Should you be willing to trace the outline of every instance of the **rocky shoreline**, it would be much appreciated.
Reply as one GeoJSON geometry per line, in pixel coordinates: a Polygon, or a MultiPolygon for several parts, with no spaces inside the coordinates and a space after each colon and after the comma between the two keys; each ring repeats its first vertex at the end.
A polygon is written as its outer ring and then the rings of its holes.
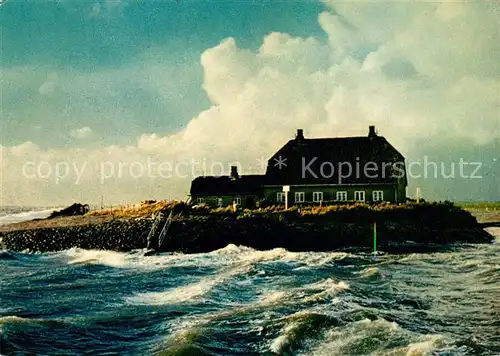
{"type": "MultiPolygon", "coordinates": [[[[345,214],[337,218],[335,214],[322,216],[299,216],[288,212],[256,215],[223,213],[197,212],[174,218],[171,228],[160,252],[176,252],[193,253],[206,252],[222,248],[229,244],[242,245],[262,250],[281,247],[291,251],[324,251],[354,248],[371,250],[373,245],[373,219],[360,218],[359,213],[350,217],[345,214]]],[[[119,217],[111,215],[85,216],[53,219],[49,222],[41,220],[0,227],[0,247],[12,251],[47,252],[65,250],[71,248],[123,251],[147,248],[147,238],[154,220],[152,216],[146,217],[119,217]]],[[[430,245],[450,245],[456,243],[490,243],[493,239],[468,212],[460,211],[461,218],[453,222],[449,216],[445,217],[441,214],[435,216],[436,221],[429,223],[424,216],[417,213],[412,216],[403,218],[395,212],[393,219],[386,215],[377,221],[377,245],[380,250],[389,252],[405,246],[410,249],[430,245]]]]}

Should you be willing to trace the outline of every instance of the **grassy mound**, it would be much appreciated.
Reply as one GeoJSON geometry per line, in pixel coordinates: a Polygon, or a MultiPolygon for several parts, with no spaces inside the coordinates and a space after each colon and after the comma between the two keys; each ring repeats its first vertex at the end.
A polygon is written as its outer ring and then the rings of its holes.
{"type": "Polygon", "coordinates": [[[246,209],[235,212],[231,207],[212,209],[205,205],[199,205],[191,208],[191,213],[199,215],[235,217],[239,219],[245,219],[266,218],[276,220],[315,222],[313,221],[333,221],[365,224],[375,222],[386,222],[393,221],[431,228],[463,227],[476,226],[477,220],[470,213],[448,201],[444,202],[395,204],[390,203],[368,204],[364,203],[336,204],[320,206],[294,206],[286,210],[281,206],[273,206],[257,209],[246,209]]]}
{"type": "Polygon", "coordinates": [[[166,213],[174,209],[179,211],[186,207],[185,203],[178,201],[155,201],[152,200],[148,201],[142,201],[141,203],[130,206],[123,206],[110,209],[95,210],[85,214],[88,216],[92,216],[111,215],[116,218],[132,218],[151,217],[161,212],[166,213]]]}

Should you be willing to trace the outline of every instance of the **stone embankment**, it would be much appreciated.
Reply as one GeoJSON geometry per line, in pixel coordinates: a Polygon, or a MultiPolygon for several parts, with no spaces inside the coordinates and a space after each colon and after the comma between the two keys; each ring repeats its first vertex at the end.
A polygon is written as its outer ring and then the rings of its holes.
{"type": "MultiPolygon", "coordinates": [[[[451,210],[439,205],[407,210],[402,209],[380,211],[371,208],[343,209],[316,208],[286,211],[250,211],[235,213],[227,211],[194,210],[183,206],[183,214],[174,218],[171,227],[160,251],[177,251],[187,253],[206,252],[222,248],[230,244],[243,245],[259,249],[282,247],[292,251],[325,251],[352,248],[371,249],[373,245],[373,221],[377,219],[377,244],[379,249],[385,251],[396,250],[403,245],[410,250],[432,245],[448,245],[456,243],[490,243],[493,237],[487,233],[470,213],[455,207],[451,210]]],[[[59,251],[75,247],[85,249],[99,249],[121,251],[146,248],[148,235],[154,220],[152,216],[130,217],[113,214],[87,215],[81,216],[64,217],[0,226],[0,247],[7,250],[39,252],[59,251]]]]}

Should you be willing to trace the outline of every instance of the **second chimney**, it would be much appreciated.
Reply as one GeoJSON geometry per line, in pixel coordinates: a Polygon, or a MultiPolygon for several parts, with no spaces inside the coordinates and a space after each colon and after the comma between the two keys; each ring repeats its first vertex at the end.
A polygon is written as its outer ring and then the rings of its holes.
{"type": "Polygon", "coordinates": [[[238,170],[237,166],[231,166],[231,179],[233,180],[237,180],[239,177],[238,170]]]}
{"type": "Polygon", "coordinates": [[[297,129],[296,140],[302,140],[304,139],[303,130],[304,129],[297,129]]]}
{"type": "Polygon", "coordinates": [[[368,137],[376,137],[377,135],[375,128],[375,126],[371,125],[373,126],[369,126],[369,133],[368,137]]]}

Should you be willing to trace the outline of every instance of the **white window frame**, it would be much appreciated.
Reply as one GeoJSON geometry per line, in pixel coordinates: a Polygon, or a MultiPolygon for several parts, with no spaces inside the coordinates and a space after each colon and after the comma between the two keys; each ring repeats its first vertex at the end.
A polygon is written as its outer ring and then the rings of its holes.
{"type": "Polygon", "coordinates": [[[279,203],[284,203],[285,201],[285,193],[283,192],[277,192],[276,197],[276,201],[279,203]]]}
{"type": "Polygon", "coordinates": [[[313,192],[313,202],[314,202],[318,203],[323,201],[323,192],[313,192]]]}
{"type": "Polygon", "coordinates": [[[217,199],[217,203],[218,207],[223,207],[223,199],[222,197],[218,197],[217,199]]]}
{"type": "Polygon", "coordinates": [[[201,204],[205,203],[205,199],[201,197],[198,197],[197,200],[197,204],[201,204]]]}
{"type": "Polygon", "coordinates": [[[377,190],[372,192],[372,198],[374,202],[384,201],[384,195],[382,190],[377,190]]]}
{"type": "Polygon", "coordinates": [[[366,192],[364,191],[355,191],[354,195],[355,201],[361,202],[365,202],[366,200],[366,192]]]}
{"type": "Polygon", "coordinates": [[[339,201],[347,201],[347,191],[337,191],[336,194],[336,200],[339,201]]]}
{"type": "Polygon", "coordinates": [[[237,196],[239,197],[235,197],[234,200],[234,201],[237,205],[241,206],[242,199],[240,198],[242,197],[237,196]]]}
{"type": "Polygon", "coordinates": [[[295,192],[294,197],[295,204],[296,203],[304,203],[305,201],[305,192],[295,192]]]}

